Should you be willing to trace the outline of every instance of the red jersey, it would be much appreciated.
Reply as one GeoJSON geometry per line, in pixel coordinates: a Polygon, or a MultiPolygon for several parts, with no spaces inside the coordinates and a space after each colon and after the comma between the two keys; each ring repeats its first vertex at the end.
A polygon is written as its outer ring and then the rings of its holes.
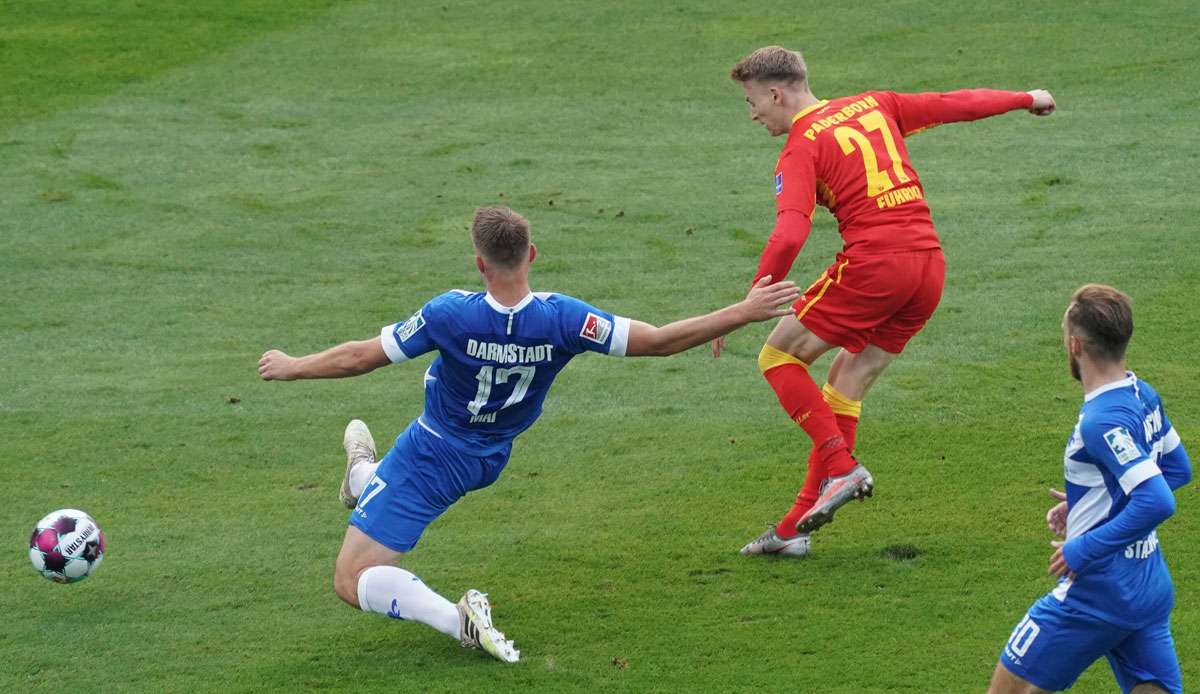
{"type": "Polygon", "coordinates": [[[909,158],[903,138],[938,124],[974,120],[1030,106],[1033,98],[1028,93],[977,89],[943,93],[900,94],[892,92],[872,92],[820,102],[796,114],[775,171],[777,223],[762,253],[755,281],[769,273],[776,281],[784,278],[810,232],[812,212],[818,202],[836,216],[846,255],[875,255],[940,248],[924,195],[923,188],[909,158]]]}

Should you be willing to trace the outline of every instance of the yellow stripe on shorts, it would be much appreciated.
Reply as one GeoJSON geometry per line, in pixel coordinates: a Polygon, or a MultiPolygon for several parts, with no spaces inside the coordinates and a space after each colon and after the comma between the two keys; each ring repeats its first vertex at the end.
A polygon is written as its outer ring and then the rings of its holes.
{"type": "Polygon", "coordinates": [[[797,320],[801,319],[823,296],[831,284],[840,283],[844,269],[849,263],[849,259],[841,262],[838,267],[836,278],[827,278],[816,296],[806,304],[802,310],[796,313],[797,320]]]}

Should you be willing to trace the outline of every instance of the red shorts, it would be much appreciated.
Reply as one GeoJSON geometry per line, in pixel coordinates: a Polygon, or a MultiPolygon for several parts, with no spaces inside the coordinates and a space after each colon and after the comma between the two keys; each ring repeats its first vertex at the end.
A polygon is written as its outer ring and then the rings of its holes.
{"type": "Polygon", "coordinates": [[[804,326],[822,339],[856,354],[870,344],[894,354],[900,353],[911,338],[921,330],[938,306],[944,284],[945,260],[940,249],[892,254],[850,257],[839,253],[836,260],[804,293],[791,308],[804,326]]]}

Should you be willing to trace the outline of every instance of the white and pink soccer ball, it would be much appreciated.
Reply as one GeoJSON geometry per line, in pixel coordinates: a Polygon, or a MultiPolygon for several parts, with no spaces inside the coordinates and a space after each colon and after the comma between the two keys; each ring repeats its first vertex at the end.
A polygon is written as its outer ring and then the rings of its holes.
{"type": "Polygon", "coordinates": [[[34,568],[44,577],[58,583],[70,583],[81,581],[97,569],[103,558],[105,547],[104,533],[93,518],[85,512],[74,509],[62,509],[48,514],[38,522],[31,536],[29,555],[34,568]]]}

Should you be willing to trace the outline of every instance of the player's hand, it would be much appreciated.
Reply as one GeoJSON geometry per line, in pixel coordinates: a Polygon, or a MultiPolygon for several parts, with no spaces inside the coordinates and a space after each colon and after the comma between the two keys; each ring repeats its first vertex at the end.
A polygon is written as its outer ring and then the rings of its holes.
{"type": "Polygon", "coordinates": [[[1040,116],[1044,116],[1049,115],[1054,112],[1056,105],[1054,98],[1048,91],[1041,89],[1028,91],[1033,98],[1029,111],[1034,114],[1040,116]]]}
{"type": "Polygon", "coordinates": [[[766,275],[756,282],[742,303],[749,322],[763,321],[771,318],[792,314],[790,304],[800,297],[801,292],[790,280],[771,284],[771,275],[766,275]],[[787,307],[779,307],[786,303],[787,307]]]}
{"type": "Polygon", "coordinates": [[[258,373],[263,380],[294,380],[292,373],[292,365],[297,360],[278,350],[269,350],[263,354],[258,363],[258,373]]]}
{"type": "Polygon", "coordinates": [[[1057,577],[1061,577],[1066,576],[1073,581],[1077,575],[1071,570],[1066,560],[1062,550],[1064,542],[1056,541],[1051,541],[1050,545],[1056,549],[1050,558],[1049,573],[1057,577]]]}
{"type": "Polygon", "coordinates": [[[1051,488],[1049,491],[1050,496],[1061,501],[1047,512],[1046,519],[1048,529],[1053,533],[1059,536],[1065,536],[1068,511],[1068,507],[1065,493],[1051,488]]]}
{"type": "Polygon", "coordinates": [[[719,358],[725,345],[725,336],[720,336],[711,341],[712,356],[715,358],[719,358]]]}

